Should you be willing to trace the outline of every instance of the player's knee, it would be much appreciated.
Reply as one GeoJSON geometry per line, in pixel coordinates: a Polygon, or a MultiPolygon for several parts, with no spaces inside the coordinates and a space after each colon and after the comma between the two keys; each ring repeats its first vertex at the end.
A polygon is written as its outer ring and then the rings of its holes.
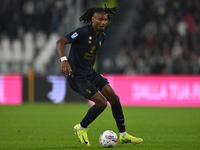
{"type": "Polygon", "coordinates": [[[120,98],[116,95],[115,96],[110,102],[112,104],[116,104],[120,102],[120,98]]]}
{"type": "Polygon", "coordinates": [[[115,99],[115,104],[119,103],[120,101],[120,99],[116,94],[115,99]]]}
{"type": "Polygon", "coordinates": [[[104,100],[102,104],[102,107],[105,109],[107,106],[107,100],[104,100]]]}
{"type": "Polygon", "coordinates": [[[99,107],[102,109],[105,109],[107,106],[107,101],[106,100],[102,100],[100,104],[99,103],[99,107]]]}

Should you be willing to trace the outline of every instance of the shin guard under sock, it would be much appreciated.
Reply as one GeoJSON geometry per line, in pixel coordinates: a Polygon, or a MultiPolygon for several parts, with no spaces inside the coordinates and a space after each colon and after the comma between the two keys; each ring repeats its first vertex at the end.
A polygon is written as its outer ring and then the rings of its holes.
{"type": "Polygon", "coordinates": [[[102,113],[104,109],[99,108],[96,104],[92,106],[88,111],[86,115],[83,119],[80,124],[81,124],[82,127],[87,128],[88,125],[95,120],[97,116],[98,116],[102,113]]]}
{"type": "Polygon", "coordinates": [[[125,122],[123,113],[122,108],[120,103],[119,103],[112,105],[111,103],[111,106],[113,115],[116,121],[116,122],[119,132],[125,132],[125,122]]]}

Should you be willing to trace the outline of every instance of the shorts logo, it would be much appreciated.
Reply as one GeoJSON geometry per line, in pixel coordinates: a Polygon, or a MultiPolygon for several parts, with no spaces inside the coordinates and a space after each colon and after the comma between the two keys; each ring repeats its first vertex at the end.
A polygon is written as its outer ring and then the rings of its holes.
{"type": "Polygon", "coordinates": [[[87,91],[90,95],[91,94],[91,90],[90,89],[86,89],[86,93],[87,91]]]}
{"type": "Polygon", "coordinates": [[[78,35],[76,31],[75,33],[71,35],[72,40],[73,39],[77,37],[78,35]]]}

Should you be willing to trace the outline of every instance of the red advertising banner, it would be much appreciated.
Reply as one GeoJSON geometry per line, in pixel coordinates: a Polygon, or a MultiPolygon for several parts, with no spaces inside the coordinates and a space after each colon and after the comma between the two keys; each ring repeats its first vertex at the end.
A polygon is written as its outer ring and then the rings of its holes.
{"type": "Polygon", "coordinates": [[[116,93],[120,98],[121,104],[127,106],[148,106],[171,107],[200,107],[200,76],[161,76],[155,75],[145,76],[147,75],[142,76],[128,75],[111,75],[105,74],[104,76],[107,78],[116,93]]]}
{"type": "Polygon", "coordinates": [[[17,105],[22,103],[22,76],[20,75],[11,75],[7,74],[9,75],[0,75],[0,104],[17,104],[17,105]]]}

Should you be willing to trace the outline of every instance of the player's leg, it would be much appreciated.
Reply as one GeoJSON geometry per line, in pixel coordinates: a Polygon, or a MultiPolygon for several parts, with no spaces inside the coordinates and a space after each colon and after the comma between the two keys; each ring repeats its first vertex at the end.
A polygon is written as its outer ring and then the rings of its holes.
{"type": "Polygon", "coordinates": [[[107,101],[105,97],[101,94],[102,93],[98,91],[98,92],[93,95],[90,99],[91,100],[96,103],[94,104],[96,105],[94,105],[89,109],[87,113],[83,119],[80,124],[83,128],[88,128],[86,127],[98,117],[96,116],[99,116],[103,111],[106,107],[107,105],[107,101]]]}
{"type": "Polygon", "coordinates": [[[109,84],[106,84],[100,91],[106,98],[110,103],[111,104],[112,112],[117,124],[118,129],[120,133],[120,140],[123,145],[123,143],[127,143],[131,142],[133,144],[138,144],[142,142],[143,140],[143,139],[135,137],[131,135],[126,133],[125,126],[125,122],[123,113],[120,101],[119,102],[119,97],[117,96],[112,88],[109,84]]]}
{"type": "Polygon", "coordinates": [[[106,98],[110,103],[111,104],[112,112],[117,124],[119,131],[120,132],[122,133],[126,131],[125,130],[124,118],[120,102],[119,103],[119,98],[115,93],[114,91],[109,84],[109,83],[106,78],[101,75],[102,74],[96,73],[94,76],[94,80],[96,87],[106,98]]]}
{"type": "Polygon", "coordinates": [[[90,108],[85,116],[81,122],[74,127],[74,130],[77,134],[79,138],[81,143],[87,146],[91,146],[90,145],[87,134],[87,126],[95,120],[103,111],[106,107],[107,105],[107,101],[103,95],[98,91],[98,92],[93,95],[90,99],[95,102],[95,105],[94,105],[90,108]]]}
{"type": "Polygon", "coordinates": [[[90,108],[85,116],[82,121],[78,124],[74,126],[74,130],[77,135],[78,136],[80,141],[83,145],[90,146],[90,145],[87,134],[87,127],[91,122],[95,120],[98,115],[101,114],[106,107],[107,105],[107,101],[105,97],[99,92],[97,88],[94,87],[93,83],[88,80],[85,78],[79,79],[75,79],[70,76],[69,78],[68,76],[68,82],[70,86],[73,90],[77,92],[86,98],[91,100],[95,102],[95,105],[94,105],[90,108]]]}
{"type": "Polygon", "coordinates": [[[119,97],[116,95],[114,91],[110,85],[111,84],[106,84],[100,91],[107,99],[110,102],[113,116],[115,118],[119,132],[122,133],[126,132],[125,131],[125,122],[123,113],[120,101],[119,102],[119,97]]]}

